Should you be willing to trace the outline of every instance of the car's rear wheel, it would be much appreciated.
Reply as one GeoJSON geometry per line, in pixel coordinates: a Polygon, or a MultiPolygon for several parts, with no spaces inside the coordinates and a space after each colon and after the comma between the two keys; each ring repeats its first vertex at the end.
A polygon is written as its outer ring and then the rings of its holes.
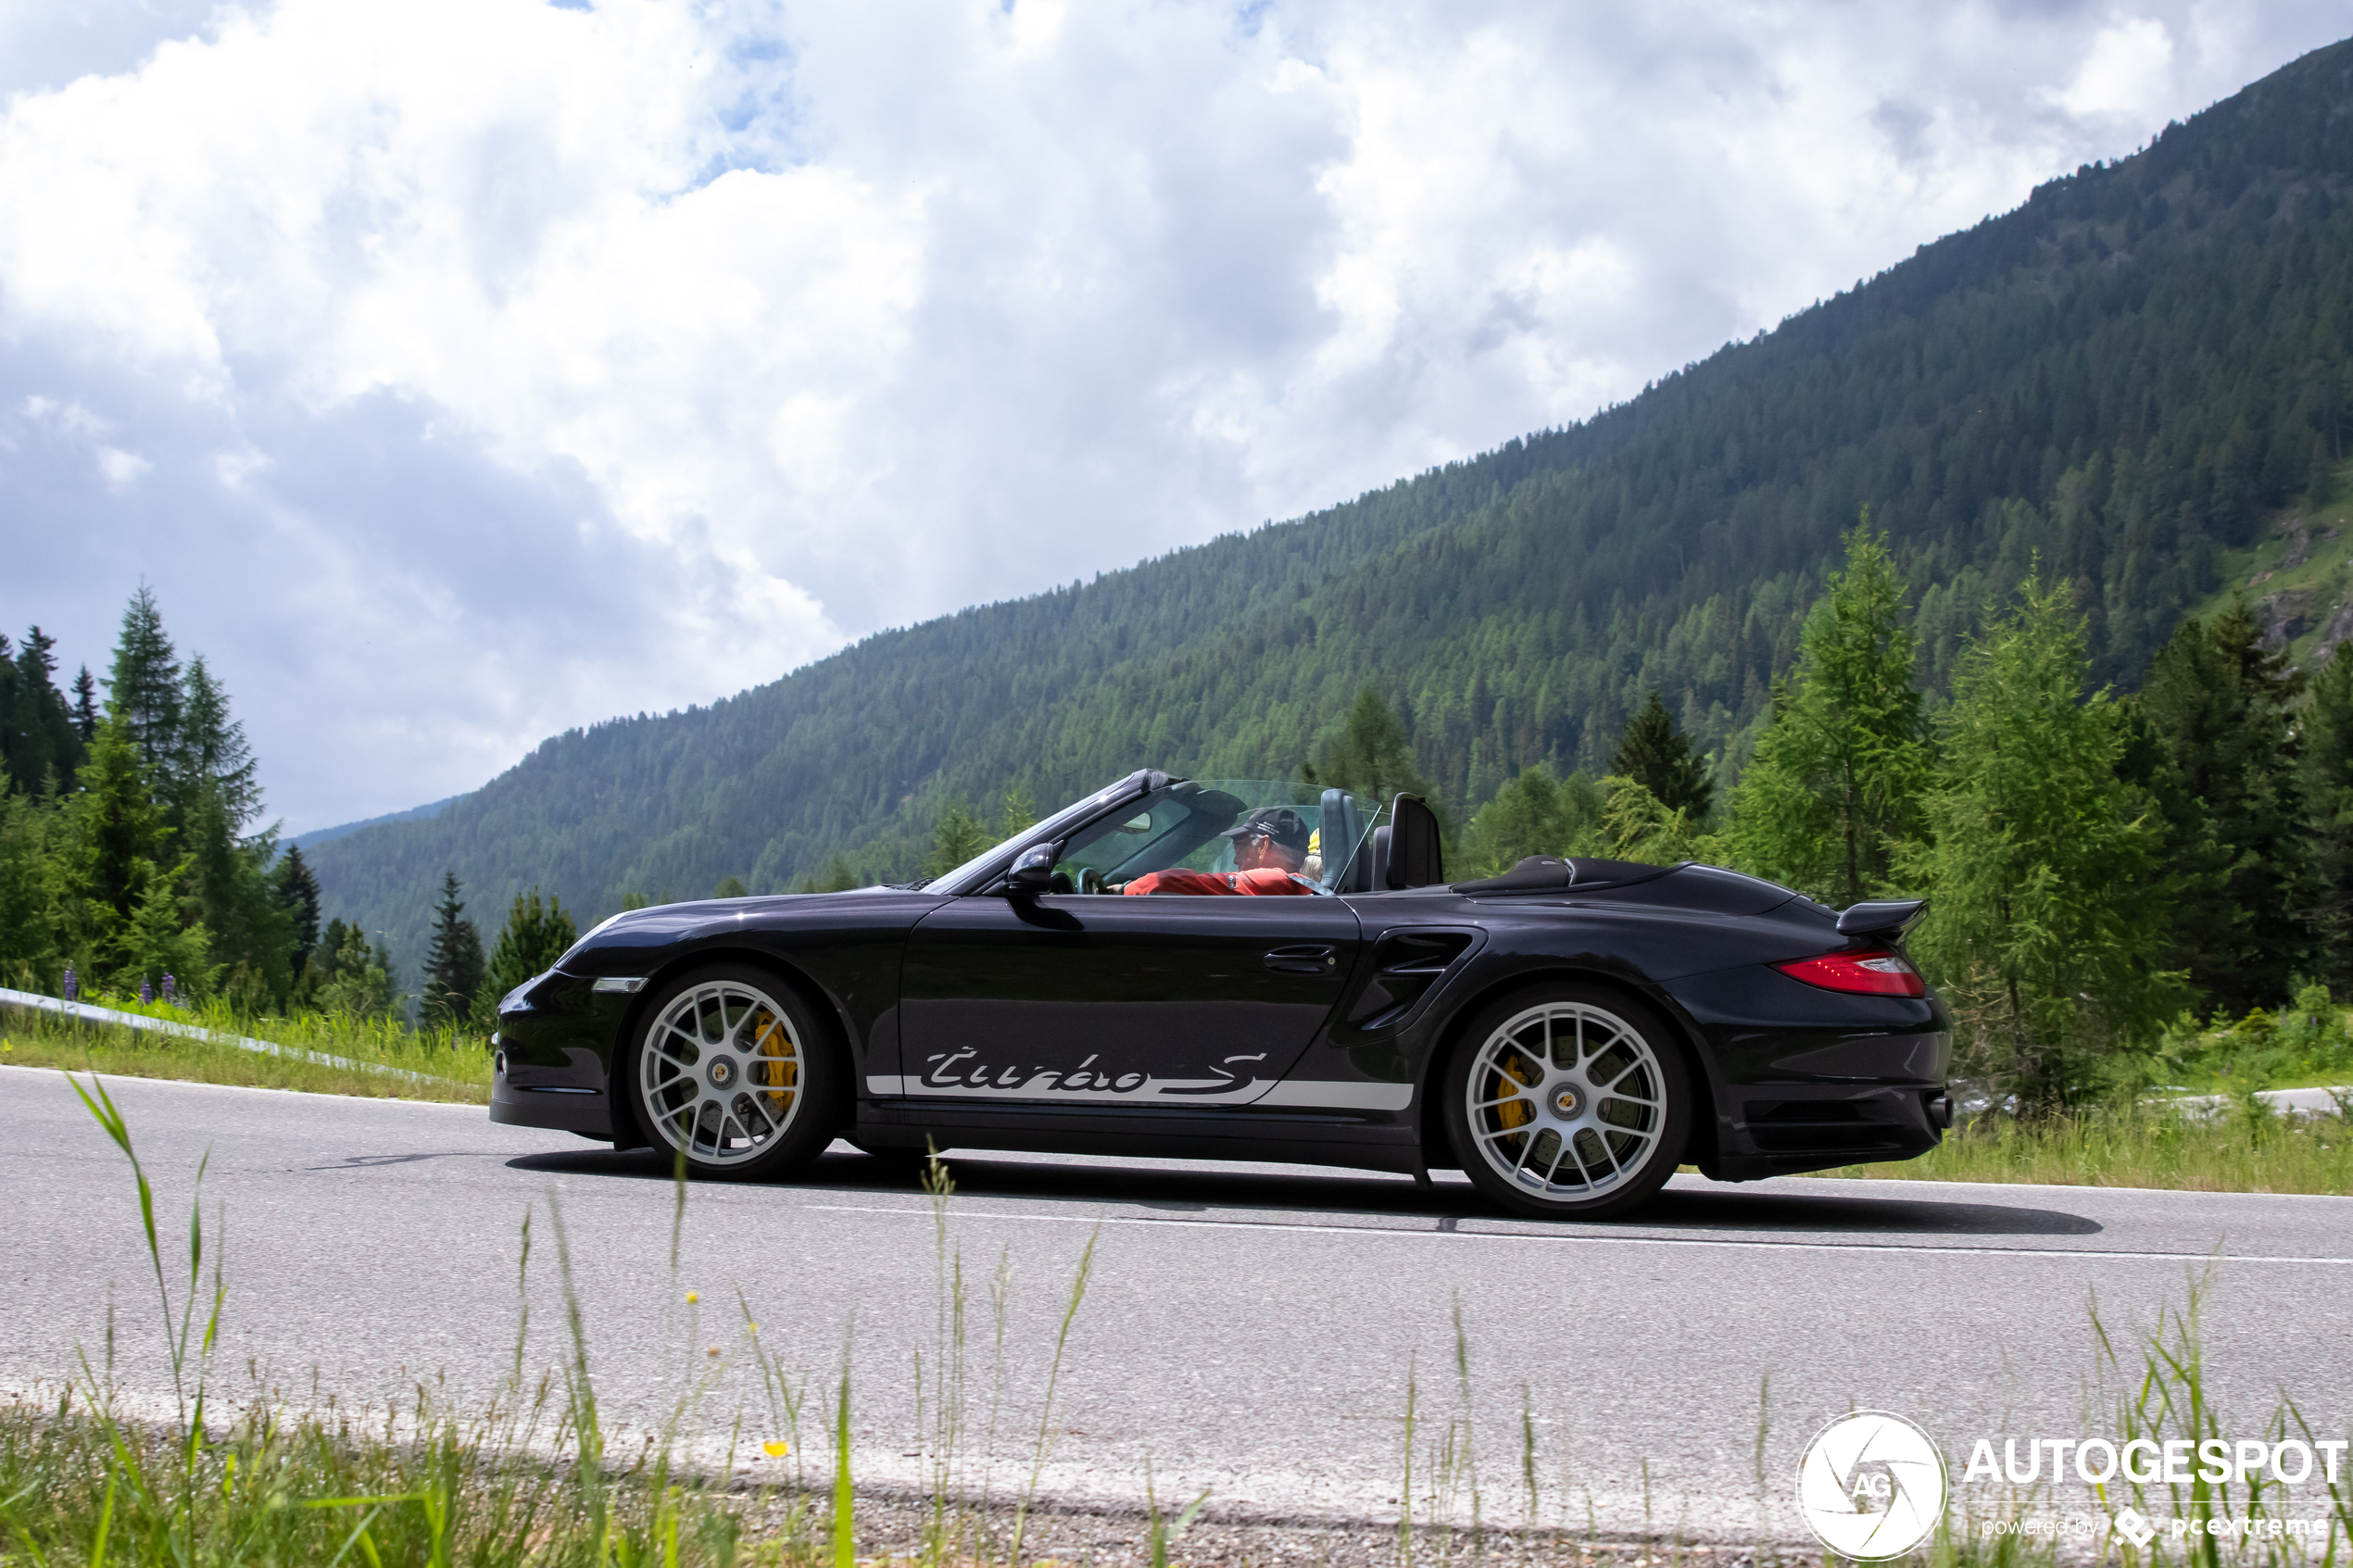
{"type": "Polygon", "coordinates": [[[1625,1213],[1653,1197],[1675,1169],[1692,1123],[1692,1078],[1676,1044],[1654,1011],[1612,990],[1582,984],[1560,983],[1525,989],[1494,1004],[1469,1022],[1456,1044],[1445,1087],[1449,1133],[1466,1174],[1487,1196],[1517,1213],[1544,1218],[1599,1219],[1625,1213]]]}
{"type": "Polygon", "coordinates": [[[660,1150],[684,1153],[688,1169],[700,1175],[745,1180],[783,1174],[806,1164],[825,1148],[835,1134],[842,1063],[828,1033],[794,993],[772,974],[749,965],[720,965],[698,969],[668,984],[648,1001],[633,1046],[631,1081],[640,1121],[660,1150]]]}

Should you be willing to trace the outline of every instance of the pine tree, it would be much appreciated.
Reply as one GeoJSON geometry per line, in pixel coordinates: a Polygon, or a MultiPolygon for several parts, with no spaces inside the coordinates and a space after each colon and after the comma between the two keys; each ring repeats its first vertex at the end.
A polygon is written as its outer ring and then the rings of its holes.
{"type": "MultiPolygon", "coordinates": [[[[53,770],[57,788],[69,784],[78,771],[85,749],[65,696],[57,686],[55,679],[58,666],[54,651],[57,643],[36,624],[30,627],[18,661],[27,695],[35,706],[34,719],[42,737],[45,770],[53,770]]],[[[45,772],[43,786],[49,787],[45,772]]]]}
{"type": "Polygon", "coordinates": [[[186,663],[175,745],[164,783],[166,810],[193,873],[186,888],[200,921],[211,934],[213,960],[230,975],[230,997],[236,1005],[257,1010],[283,1002],[293,988],[293,920],[269,873],[276,856],[274,828],[250,836],[245,833],[262,810],[257,767],[240,722],[232,718],[227,692],[197,654],[186,663]]]}
{"type": "Polygon", "coordinates": [[[1690,810],[1667,807],[1637,779],[1613,775],[1602,781],[1607,793],[1603,811],[1603,834],[1611,858],[1633,862],[1663,865],[1707,858],[1714,840],[1705,840],[1690,810]]]}
{"type": "Polygon", "coordinates": [[[460,919],[465,905],[459,897],[460,884],[453,871],[446,872],[441,897],[434,910],[435,922],[423,969],[421,1015],[427,1027],[443,1028],[470,1016],[484,982],[485,961],[480,936],[473,922],[460,919]]]}
{"type": "Polygon", "coordinates": [[[2162,817],[2171,936],[2165,967],[2185,970],[2192,985],[2234,1016],[2257,1006],[2276,1007],[2288,997],[2291,979],[2310,959],[2312,935],[2298,911],[2309,900],[2303,886],[2306,852],[2296,781],[2298,743],[2292,713],[2304,683],[2281,654],[2262,646],[2261,629],[2243,601],[2208,622],[2185,621],[2158,653],[2131,708],[2136,723],[2124,773],[2151,795],[2162,817]]]}
{"type": "Polygon", "coordinates": [[[44,872],[47,862],[44,814],[31,800],[11,791],[6,772],[0,772],[0,983],[12,988],[46,990],[57,956],[57,939],[44,872]]]}
{"type": "Polygon", "coordinates": [[[56,686],[55,640],[33,624],[11,658],[7,637],[0,634],[0,767],[5,767],[19,791],[41,794],[69,784],[81,764],[84,747],[65,696],[56,686]]]}
{"type": "Polygon", "coordinates": [[[942,809],[934,825],[934,845],[926,863],[928,876],[937,878],[963,864],[998,841],[990,838],[970,810],[961,803],[951,803],[942,809]]]}
{"type": "Polygon", "coordinates": [[[1692,754],[1688,737],[1679,732],[1658,692],[1654,690],[1621,738],[1611,762],[1611,773],[1638,782],[1665,810],[1682,812],[1694,824],[1705,821],[1714,788],[1702,761],[1692,754]]]}
{"type": "Polygon", "coordinates": [[[2322,977],[2338,995],[2353,994],[2353,659],[2341,651],[2310,682],[2310,699],[2301,713],[2302,746],[2299,759],[2300,804],[2310,847],[2305,913],[2314,934],[2322,977]]]}
{"type": "Polygon", "coordinates": [[[1342,720],[1338,733],[1326,744],[1320,763],[1302,769],[1303,779],[1311,785],[1344,789],[1385,804],[1396,793],[1409,793],[1428,800],[1432,793],[1418,771],[1407,731],[1394,708],[1375,687],[1362,686],[1342,720]]]}
{"type": "Polygon", "coordinates": [[[1038,820],[1034,803],[1027,790],[1019,786],[1006,788],[1001,800],[996,830],[998,843],[1009,840],[1034,825],[1038,820]]]}
{"type": "Polygon", "coordinates": [[[357,1018],[386,1017],[403,1011],[403,1003],[392,980],[389,955],[368,941],[361,926],[331,918],[321,936],[308,987],[315,1004],[322,1010],[357,1018]]]}
{"type": "Polygon", "coordinates": [[[320,886],[298,845],[289,844],[276,869],[275,884],[281,907],[285,910],[291,934],[290,968],[298,980],[320,942],[320,886]]]}
{"type": "Polygon", "coordinates": [[[549,970],[579,938],[574,920],[553,897],[543,900],[539,888],[534,887],[526,894],[517,896],[491,953],[475,1013],[484,1027],[495,1022],[497,1005],[510,991],[549,970]]]}
{"type": "Polygon", "coordinates": [[[1728,849],[1741,867],[1847,906],[1888,884],[1898,847],[1918,832],[1920,794],[1928,779],[1929,753],[1914,672],[1914,643],[1903,614],[1906,589],[1881,535],[1870,533],[1867,521],[1847,534],[1845,562],[1806,619],[1795,668],[1775,689],[1771,719],[1736,790],[1728,849]]]}
{"type": "Polygon", "coordinates": [[[167,775],[177,747],[181,698],[180,668],[151,591],[143,582],[127,607],[108,683],[108,709],[120,720],[147,778],[158,781],[167,775]]]}
{"type": "Polygon", "coordinates": [[[94,740],[100,711],[96,692],[96,682],[85,663],[79,668],[73,685],[72,720],[79,736],[85,746],[94,740]]]}
{"type": "Polygon", "coordinates": [[[22,677],[17,666],[11,643],[6,633],[0,633],[0,770],[6,770],[14,780],[22,776],[25,751],[29,750],[22,677]]]}
{"type": "Polygon", "coordinates": [[[129,726],[110,714],[101,724],[83,771],[81,791],[68,801],[68,838],[60,877],[82,909],[82,935],[94,947],[102,945],[132,918],[170,848],[169,831],[161,810],[151,798],[129,726]]]}
{"type": "Polygon", "coordinates": [[[262,811],[262,796],[258,780],[258,768],[241,722],[231,716],[228,694],[199,653],[189,659],[177,708],[178,719],[166,772],[167,802],[179,831],[187,832],[198,814],[211,815],[224,839],[237,840],[262,811]]]}
{"type": "Polygon", "coordinates": [[[1920,811],[1928,834],[1899,856],[1897,874],[1929,894],[1932,909],[1911,944],[1954,1010],[1970,1069],[2006,1076],[2026,1104],[2049,1105],[2080,1097],[2102,1051],[2145,1041],[2181,998],[2177,977],[2163,971],[2164,908],[2157,876],[2161,836],[2146,821],[2146,798],[2117,774],[2125,738],[2118,707],[2105,689],[2086,697],[2085,622],[2060,584],[2029,584],[2021,604],[1970,644],[1955,676],[1955,702],[1938,718],[1939,765],[1920,811]]]}
{"type": "Polygon", "coordinates": [[[158,991],[163,975],[173,975],[182,997],[200,997],[215,989],[225,967],[210,960],[210,935],[203,922],[187,923],[182,915],[180,887],[187,867],[183,861],[180,866],[155,873],[146,880],[136,907],[110,947],[110,984],[128,994],[143,983],[158,991]]]}

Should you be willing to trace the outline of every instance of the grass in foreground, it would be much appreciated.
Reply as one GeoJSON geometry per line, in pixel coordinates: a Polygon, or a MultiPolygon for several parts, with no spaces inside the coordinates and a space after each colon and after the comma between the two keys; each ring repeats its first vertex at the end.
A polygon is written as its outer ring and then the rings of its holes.
{"type": "Polygon", "coordinates": [[[1825,1174],[1912,1180],[2095,1185],[2185,1190],[2334,1195],[2353,1194],[2353,1123],[2343,1115],[2295,1116],[2275,1113],[2246,1095],[2218,1111],[2205,1115],[2163,1104],[2101,1105],[2031,1118],[1989,1111],[1950,1132],[1939,1148],[1912,1160],[1846,1167],[1825,1174]]]}
{"type": "Polygon", "coordinates": [[[0,1563],[279,1564],[393,1564],[812,1563],[820,1560],[803,1509],[775,1522],[754,1550],[740,1546],[746,1515],[766,1512],[767,1499],[719,1499],[704,1489],[643,1474],[599,1486],[568,1469],[498,1456],[481,1442],[503,1424],[497,1413],[470,1427],[452,1423],[409,1441],[393,1441],[344,1421],[273,1421],[258,1411],[195,1443],[184,1429],[127,1422],[66,1397],[54,1408],[0,1406],[0,1500],[12,1538],[0,1546],[0,1563]]]}
{"type": "Polygon", "coordinates": [[[29,1009],[0,1009],[0,1064],[333,1094],[485,1104],[489,1098],[492,1057],[485,1039],[465,1034],[440,1039],[409,1032],[392,1021],[310,1015],[289,1019],[236,1017],[222,1004],[186,1009],[106,998],[104,1006],[276,1044],[290,1052],[313,1052],[364,1065],[347,1067],[248,1050],[227,1043],[184,1038],[117,1025],[94,1024],[29,1009]]]}

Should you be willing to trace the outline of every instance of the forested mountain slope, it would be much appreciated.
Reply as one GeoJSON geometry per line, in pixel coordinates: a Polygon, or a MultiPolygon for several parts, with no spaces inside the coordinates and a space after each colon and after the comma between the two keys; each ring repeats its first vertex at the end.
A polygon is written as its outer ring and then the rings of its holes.
{"type": "Polygon", "coordinates": [[[2260,518],[2342,456],[2353,374],[2353,43],[2320,50],[2158,137],[2145,152],[2039,186],[2023,207],[1931,245],[1872,281],[1666,379],[1626,405],[1317,513],[1038,596],[890,633],[712,707],[569,732],[434,819],[385,824],[319,847],[314,861],[329,909],[354,915],[412,956],[443,869],[453,867],[485,909],[535,884],[595,918],[632,891],[699,897],[728,873],[776,890],[846,849],[862,871],[911,874],[940,806],[1022,786],[1045,805],[1142,762],[1208,773],[1288,773],[1366,682],[1398,700],[1426,771],[1454,807],[1474,806],[1525,763],[1593,764],[1654,687],[1728,769],[1794,648],[1798,621],[1860,509],[1889,530],[1916,588],[1932,683],[1988,601],[2012,586],[2033,557],[2079,583],[2106,674],[2136,672],[2183,612],[2220,587],[2223,552],[2249,546],[2260,518]]]}

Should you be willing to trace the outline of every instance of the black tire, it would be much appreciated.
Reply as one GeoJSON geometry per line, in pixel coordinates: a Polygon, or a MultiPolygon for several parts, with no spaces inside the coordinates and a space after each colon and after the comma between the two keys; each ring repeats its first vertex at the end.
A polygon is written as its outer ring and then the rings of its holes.
{"type": "Polygon", "coordinates": [[[1442,1080],[1444,1124],[1462,1168],[1483,1195],[1514,1212],[1535,1218],[1593,1220],[1621,1216],[1649,1200],[1675,1171],[1686,1143],[1693,1110],[1692,1078],[1679,1043],[1655,1010],[1616,990],[1582,983],[1556,982],[1528,987],[1498,1000],[1466,1022],[1456,1040],[1442,1080]],[[1563,1040],[1563,1023],[1578,1026],[1563,1040]]]}
{"type": "Polygon", "coordinates": [[[639,1013],[620,1085],[654,1148],[667,1160],[685,1148],[686,1167],[698,1177],[756,1181],[789,1174],[812,1163],[839,1132],[849,1099],[847,1059],[831,1028],[774,972],[747,964],[713,964],[695,969],[661,985],[639,1013]]]}

